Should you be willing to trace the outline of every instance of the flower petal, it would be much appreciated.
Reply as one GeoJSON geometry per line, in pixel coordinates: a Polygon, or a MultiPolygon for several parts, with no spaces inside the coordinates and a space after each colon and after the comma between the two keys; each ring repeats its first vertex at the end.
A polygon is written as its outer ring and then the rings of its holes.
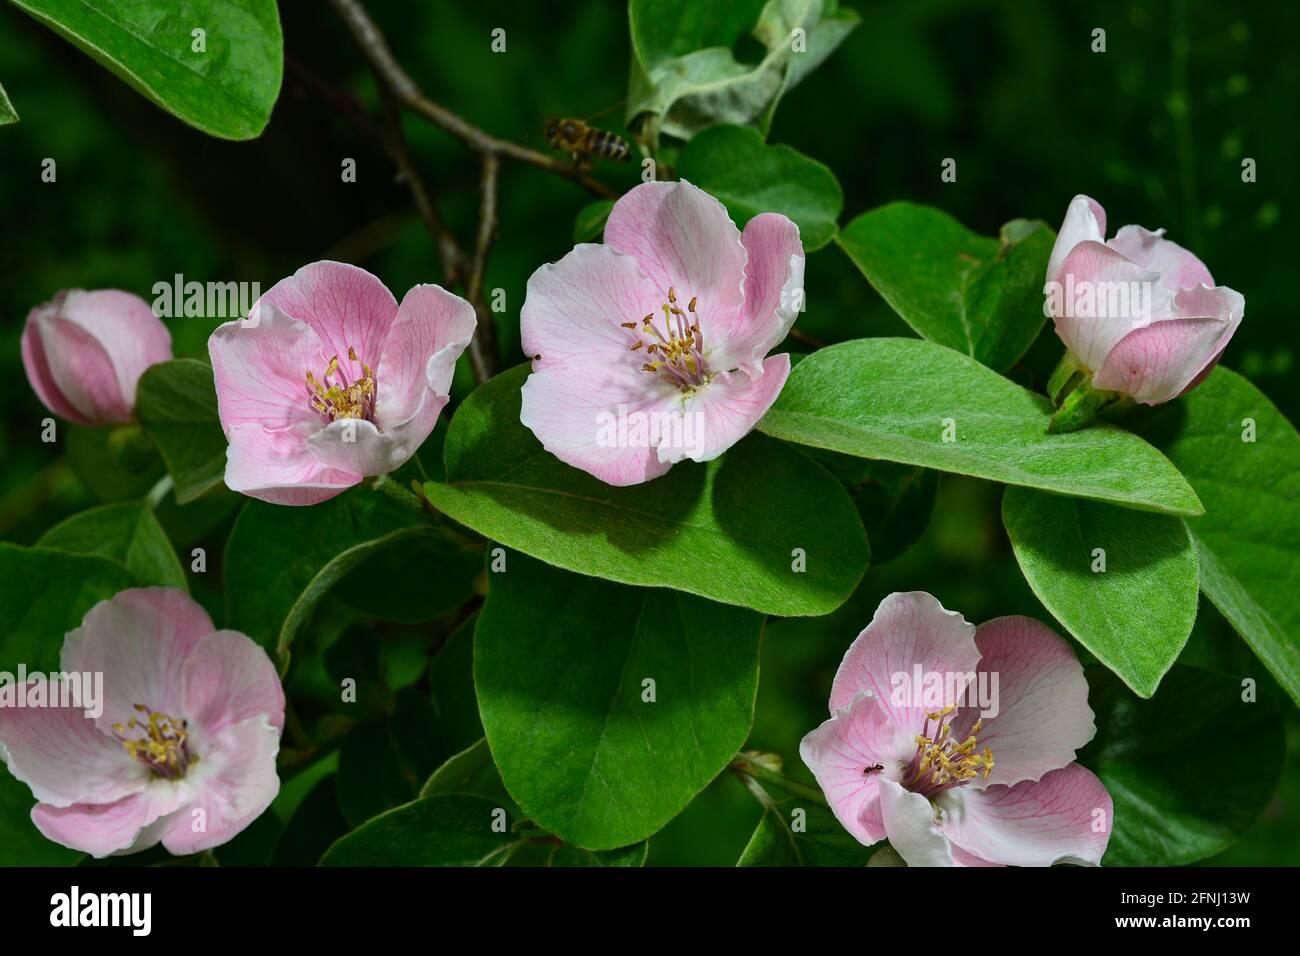
{"type": "Polygon", "coordinates": [[[476,327],[475,311],[468,302],[436,285],[416,285],[404,295],[376,368],[378,384],[375,421],[385,430],[410,420],[422,409],[437,405],[427,426],[430,432],[442,406],[446,404],[456,361],[469,344],[476,327]],[[425,404],[426,393],[443,402],[425,404]]]}
{"type": "Polygon", "coordinates": [[[270,725],[278,729],[283,727],[285,698],[276,668],[264,649],[244,634],[229,630],[220,630],[200,641],[189,656],[184,669],[184,716],[204,734],[214,736],[229,726],[256,717],[265,718],[270,725]]]}
{"type": "Polygon", "coordinates": [[[666,473],[672,464],[660,461],[650,425],[652,415],[680,416],[681,402],[677,390],[657,376],[613,362],[584,367],[578,364],[536,368],[522,386],[521,422],[533,432],[545,449],[563,461],[612,485],[626,486],[643,482],[666,473]]]}
{"type": "Polygon", "coordinates": [[[985,860],[1017,866],[1048,866],[1058,862],[1098,865],[1109,841],[1113,815],[1112,799],[1101,782],[1091,771],[1075,763],[1034,780],[1027,780],[1010,787],[998,786],[982,790],[960,786],[940,796],[937,801],[943,812],[942,828],[955,845],[985,860]]]}
{"type": "MultiPolygon", "coordinates": [[[[69,398],[64,395],[57,382],[46,352],[40,329],[33,318],[37,310],[33,310],[27,320],[22,334],[20,347],[23,364],[30,384],[43,404],[55,414],[71,422],[82,425],[91,425],[90,420],[74,407],[69,398]]],[[[107,362],[106,353],[102,360],[107,362]]]]}
{"type": "Polygon", "coordinates": [[[322,341],[309,326],[269,303],[264,298],[250,310],[250,320],[228,322],[219,326],[209,338],[208,348],[214,374],[220,420],[228,436],[233,428],[252,423],[277,430],[304,422],[319,422],[319,414],[310,407],[306,378],[310,371],[319,381],[329,360],[322,355],[322,341]]]}
{"type": "Polygon", "coordinates": [[[410,421],[383,432],[372,422],[362,419],[338,419],[311,434],[306,444],[317,462],[339,474],[371,476],[391,473],[409,460],[432,429],[432,425],[447,399],[425,394],[421,407],[432,411],[420,413],[410,421]]]}
{"type": "Polygon", "coordinates": [[[1150,405],[1172,400],[1187,389],[1205,369],[1217,360],[1236,327],[1217,318],[1167,319],[1131,332],[1116,344],[1094,376],[1095,387],[1116,391],[1150,405]]]}
{"type": "Polygon", "coordinates": [[[276,772],[275,759],[279,748],[280,730],[259,716],[227,727],[206,743],[202,760],[192,766],[185,780],[194,788],[195,796],[162,836],[163,846],[176,856],[195,853],[224,844],[243,830],[266,810],[279,792],[280,782],[276,772]]]}
{"type": "Polygon", "coordinates": [[[686,399],[682,407],[683,427],[657,448],[660,460],[674,463],[686,458],[702,462],[714,459],[748,434],[776,400],[790,372],[789,354],[782,354],[766,359],[755,376],[743,371],[721,374],[686,399]]]}
{"type": "MultiPolygon", "coordinates": [[[[1095,735],[1094,715],[1087,702],[1088,687],[1083,670],[1069,644],[1045,624],[1028,617],[1010,616],[987,621],[976,629],[975,642],[981,655],[977,671],[990,676],[985,685],[995,689],[996,714],[984,717],[978,746],[991,748],[995,762],[989,784],[1013,785],[1024,780],[1035,780],[1074,761],[1076,751],[1095,735]]],[[[976,708],[965,707],[953,719],[952,739],[965,740],[979,714],[976,708]]]]}
{"type": "Polygon", "coordinates": [[[1054,280],[1069,253],[1080,243],[1086,241],[1103,242],[1106,228],[1106,218],[1104,210],[1096,201],[1085,195],[1079,194],[1072,199],[1050,255],[1046,276],[1049,281],[1054,280]]]}
{"type": "Polygon", "coordinates": [[[40,803],[61,807],[83,802],[111,802],[142,790],[148,777],[148,770],[129,756],[119,742],[110,736],[81,707],[47,707],[35,708],[0,706],[0,757],[16,779],[26,784],[40,803]]]}
{"type": "Polygon", "coordinates": [[[1086,301],[1072,302],[1063,294],[1052,312],[1057,333],[1073,354],[1090,370],[1098,370],[1116,343],[1131,331],[1170,317],[1173,313],[1173,294],[1159,280],[1159,276],[1130,261],[1109,246],[1092,240],[1080,243],[1067,255],[1054,279],[1064,290],[1073,289],[1076,297],[1091,293],[1092,309],[1084,307],[1086,301]]]}
{"type": "Polygon", "coordinates": [[[884,838],[885,833],[879,805],[879,782],[893,775],[911,754],[906,740],[875,699],[859,694],[847,709],[826,721],[802,739],[799,751],[803,761],[813,773],[837,819],[861,844],[870,845],[884,838]],[[884,767],[879,771],[865,772],[878,764],[884,767]]]}
{"type": "Polygon", "coordinates": [[[185,592],[172,588],[156,587],[125,590],[91,608],[78,628],[66,634],[60,663],[64,671],[99,672],[104,674],[103,712],[96,722],[103,733],[111,733],[114,723],[124,723],[141,716],[134,706],[140,704],[178,719],[185,717],[183,684],[186,661],[198,643],[215,631],[208,613],[185,592]]]}
{"type": "Polygon", "coordinates": [[[742,233],[741,240],[747,252],[744,304],[731,326],[721,332],[722,342],[717,353],[709,356],[722,369],[737,367],[758,374],[763,358],[785,338],[804,305],[804,254],[797,225],[783,215],[766,212],[751,219],[742,233]]]}
{"type": "Polygon", "coordinates": [[[123,423],[130,420],[134,408],[123,393],[109,354],[100,342],[81,326],[57,315],[48,314],[28,321],[34,337],[29,339],[27,353],[32,357],[38,376],[28,375],[39,396],[45,398],[38,386],[40,372],[47,371],[53,386],[48,392],[52,398],[57,392],[65,406],[55,399],[47,405],[58,414],[58,408],[69,406],[77,411],[70,420],[83,424],[98,425],[114,422],[123,423]]]}
{"type": "Polygon", "coordinates": [[[925,721],[924,713],[936,707],[910,700],[910,693],[894,700],[895,681],[905,681],[910,688],[915,666],[919,665],[923,673],[943,675],[966,675],[974,673],[980,656],[974,640],[975,628],[958,613],[948,611],[930,594],[922,591],[889,594],[881,603],[868,626],[860,633],[846,652],[833,681],[830,702],[831,714],[848,706],[858,692],[868,692],[876,697],[893,722],[914,735],[925,721]]]}
{"type": "Polygon", "coordinates": [[[361,376],[360,362],[377,365],[391,326],[397,315],[397,303],[390,291],[379,279],[364,269],[346,263],[324,260],[304,266],[272,287],[258,302],[269,302],[312,328],[321,340],[326,360],[336,355],[350,382],[361,376]],[[358,361],[350,361],[348,354],[350,348],[356,350],[358,361]]]}
{"type": "Polygon", "coordinates": [[[894,780],[884,779],[879,784],[880,802],[883,820],[890,844],[910,867],[936,866],[953,866],[953,858],[949,841],[936,822],[934,808],[926,797],[906,790],[894,780]]]}
{"type": "Polygon", "coordinates": [[[1152,232],[1139,225],[1126,225],[1106,244],[1146,270],[1158,273],[1166,287],[1174,291],[1190,288],[1198,285],[1213,286],[1214,282],[1206,266],[1194,254],[1175,243],[1163,238],[1164,229],[1152,232]]]}
{"type": "Polygon", "coordinates": [[[525,302],[520,313],[522,347],[526,355],[532,357],[534,371],[571,366],[591,368],[610,361],[639,369],[645,353],[632,353],[631,346],[640,339],[636,331],[620,327],[620,323],[640,322],[645,315],[656,312],[666,292],[649,281],[634,257],[620,254],[608,245],[580,244],[556,263],[540,266],[528,280],[525,302]]]}
{"type": "Polygon", "coordinates": [[[722,337],[731,329],[744,301],[746,251],[737,228],[721,203],[706,192],[684,181],[641,183],[616,201],[604,229],[605,243],[620,252],[634,256],[658,296],[645,311],[655,311],[666,298],[670,286],[682,302],[698,297],[698,312],[706,343],[715,335],[722,337]]]}
{"type": "Polygon", "coordinates": [[[171,337],[167,327],[153,312],[148,303],[138,296],[121,290],[106,289],[92,291],[70,290],[62,300],[60,311],[61,317],[76,324],[96,339],[110,357],[121,394],[128,408],[134,408],[137,384],[142,374],[149,366],[172,359],[171,337]]]}
{"type": "Polygon", "coordinates": [[[362,474],[339,471],[321,463],[308,447],[308,438],[319,429],[306,424],[273,431],[255,423],[236,426],[228,430],[227,464],[224,479],[231,490],[275,504],[290,505],[312,505],[333,497],[362,480],[362,474]]]}
{"type": "Polygon", "coordinates": [[[83,803],[63,808],[40,804],[33,808],[31,816],[34,824],[50,840],[99,858],[141,851],[159,843],[164,828],[187,800],[190,792],[187,785],[156,781],[140,792],[111,803],[83,803]]]}

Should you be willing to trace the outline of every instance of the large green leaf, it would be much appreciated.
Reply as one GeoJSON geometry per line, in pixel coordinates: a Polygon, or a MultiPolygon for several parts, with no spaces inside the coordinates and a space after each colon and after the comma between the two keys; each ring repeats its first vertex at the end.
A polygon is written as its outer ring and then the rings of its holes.
{"type": "MultiPolygon", "coordinates": [[[[285,657],[296,634],[322,596],[354,568],[386,547],[411,538],[434,536],[438,531],[426,520],[371,489],[361,485],[323,503],[307,508],[283,507],[251,499],[237,519],[228,540],[224,565],[229,624],[285,657]]],[[[426,551],[420,571],[432,580],[460,566],[459,560],[450,565],[440,559],[445,552],[426,551]]]]}
{"type": "Polygon", "coordinates": [[[630,0],[629,17],[633,57],[627,109],[628,122],[649,113],[652,127],[684,140],[705,128],[720,123],[753,125],[765,134],[781,96],[822,63],[859,22],[855,11],[839,9],[836,0],[769,0],[752,20],[755,5],[743,2],[711,10],[696,0],[630,0]],[[749,27],[764,50],[758,63],[740,63],[730,48],[749,27]],[[794,30],[803,30],[803,50],[795,51],[794,30]]]}
{"type": "Polygon", "coordinates": [[[786,145],[766,145],[757,130],[738,126],[717,126],[701,132],[682,150],[678,170],[681,177],[710,193],[723,202],[740,228],[756,215],[767,212],[783,213],[798,225],[803,246],[808,253],[824,247],[835,236],[844,198],[839,182],[829,168],[786,145]]]}
{"type": "Polygon", "coordinates": [[[95,554],[111,559],[126,568],[142,583],[188,590],[187,579],[175,551],[150,507],[144,501],[105,505],[74,515],[47,531],[37,542],[37,546],[78,554],[95,554]]]}
{"type": "Polygon", "coordinates": [[[1188,522],[1200,556],[1201,588],[1290,695],[1300,705],[1300,531],[1300,435],[1263,394],[1242,376],[1221,367],[1183,399],[1148,412],[1135,423],[1145,436],[1163,450],[1186,476],[1206,506],[1206,515],[1188,522]],[[1253,423],[1253,442],[1242,439],[1251,436],[1247,420],[1253,423]]]}
{"type": "Polygon", "coordinates": [[[1025,390],[972,359],[947,348],[919,340],[882,338],[850,341],[820,350],[796,365],[775,405],[758,425],[761,430],[778,438],[867,458],[884,459],[1166,513],[1195,516],[1203,510],[1191,486],[1161,453],[1133,434],[1111,425],[1097,425],[1064,435],[1046,434],[1052,410],[1048,399],[1025,390]]]}
{"type": "Polygon", "coordinates": [[[970,356],[999,372],[1011,367],[1029,348],[1044,324],[1043,295],[1044,278],[1055,235],[1044,223],[1016,219],[1003,226],[999,238],[979,236],[939,209],[897,201],[858,216],[840,233],[839,244],[890,306],[922,337],[970,356]]]}
{"type": "Polygon", "coordinates": [[[1118,866],[1169,866],[1189,863],[1215,854],[1234,842],[1264,810],[1278,782],[1284,750],[1284,733],[1275,706],[1243,700],[1242,680],[1179,664],[1168,672],[1159,694],[1147,701],[1139,700],[1112,675],[1099,668],[1088,668],[1089,696],[1099,731],[1077,759],[1098,774],[1114,801],[1113,830],[1103,864],[1118,866]]]}
{"type": "Polygon", "coordinates": [[[226,139],[245,140],[258,136],[267,123],[280,88],[283,66],[283,46],[278,11],[274,0],[137,0],[112,4],[87,0],[10,0],[14,4],[81,49],[157,105],[205,133],[226,139]],[[195,29],[203,30],[203,52],[196,52],[195,29]]]}
{"type": "Polygon", "coordinates": [[[212,369],[207,364],[191,359],[180,359],[150,366],[141,377],[138,385],[136,411],[142,425],[158,447],[175,484],[175,496],[178,503],[186,504],[222,482],[225,467],[227,443],[219,421],[212,369]]]}
{"type": "Polygon", "coordinates": [[[320,860],[322,866],[478,866],[499,864],[501,856],[519,840],[511,831],[507,819],[503,829],[496,821],[502,818],[497,804],[481,797],[463,794],[438,794],[421,798],[375,817],[337,841],[320,860]]]}
{"type": "Polygon", "coordinates": [[[19,117],[2,85],[0,85],[0,125],[5,125],[18,122],[19,117]]]}
{"type": "Polygon", "coordinates": [[[621,848],[650,836],[677,814],[725,767],[750,732],[757,686],[761,616],[675,592],[634,588],[571,575],[512,553],[506,571],[494,574],[475,636],[475,682],[487,739],[505,785],[527,816],[570,843],[592,850],[621,848]]]}
{"type": "Polygon", "coordinates": [[[644,841],[628,847],[603,851],[591,851],[566,844],[555,848],[549,859],[549,865],[559,867],[644,867],[648,855],[649,843],[644,841]]]}
{"type": "Polygon", "coordinates": [[[1183,648],[1195,622],[1199,594],[1197,555],[1185,522],[1178,517],[1140,512],[1088,500],[1060,496],[1012,486],[1007,488],[1002,505],[1003,520],[1021,568],[1034,593],[1065,628],[1141,697],[1150,697],[1183,648]]]}
{"type": "Polygon", "coordinates": [[[759,783],[751,782],[750,787],[757,786],[764,802],[764,813],[737,862],[741,867],[800,866],[865,866],[874,849],[861,844],[843,827],[824,803],[798,794],[770,780],[759,783]]]}
{"type": "Polygon", "coordinates": [[[529,370],[524,364],[487,382],[463,403],[450,425],[445,448],[448,483],[427,483],[426,494],[435,507],[487,537],[569,570],[630,584],[667,587],[779,615],[819,615],[838,607],[852,592],[869,559],[865,534],[847,493],[825,470],[796,450],[754,434],[708,465],[683,462],[659,479],[633,487],[612,487],[557,460],[520,422],[520,388],[529,370]],[[795,549],[802,549],[807,570],[798,572],[795,549]]]}
{"type": "Polygon", "coordinates": [[[97,555],[78,555],[42,548],[27,548],[0,542],[0,670],[13,672],[17,664],[24,663],[29,672],[57,670],[65,634],[80,625],[83,617],[94,605],[137,583],[132,575],[118,563],[97,555]]]}

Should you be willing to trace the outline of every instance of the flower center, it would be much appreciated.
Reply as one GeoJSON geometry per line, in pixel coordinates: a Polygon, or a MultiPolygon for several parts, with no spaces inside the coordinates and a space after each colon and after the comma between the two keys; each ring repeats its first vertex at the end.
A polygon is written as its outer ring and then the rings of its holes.
{"type": "Polygon", "coordinates": [[[982,727],[982,719],[975,722],[968,737],[959,744],[950,736],[952,715],[956,705],[950,705],[937,712],[927,713],[923,733],[916,736],[917,750],[913,760],[914,774],[905,786],[910,790],[927,796],[962,785],[980,775],[986,782],[994,766],[993,755],[990,748],[984,747],[982,752],[977,752],[977,735],[982,727]],[[931,732],[931,721],[936,724],[931,732]]]}
{"type": "Polygon", "coordinates": [[[640,370],[657,375],[684,392],[691,392],[707,383],[711,377],[703,347],[703,338],[696,309],[698,298],[692,297],[685,311],[679,308],[674,288],[668,287],[668,301],[662,304],[663,331],[655,324],[655,313],[646,314],[640,322],[621,322],[622,327],[633,331],[633,342],[629,350],[635,352],[644,349],[646,360],[640,370]]]}
{"type": "Polygon", "coordinates": [[[131,756],[147,766],[155,776],[170,780],[183,778],[190,764],[198,761],[198,756],[189,754],[186,742],[188,737],[187,722],[150,709],[142,704],[134,704],[134,709],[145,716],[141,718],[131,718],[126,725],[119,723],[113,725],[114,734],[131,756]]]}
{"type": "Polygon", "coordinates": [[[370,367],[358,359],[355,349],[349,346],[347,355],[352,362],[361,364],[362,377],[350,384],[336,354],[331,358],[320,382],[311,371],[306,371],[306,389],[309,402],[325,423],[340,419],[364,419],[373,421],[375,406],[376,381],[370,367]]]}

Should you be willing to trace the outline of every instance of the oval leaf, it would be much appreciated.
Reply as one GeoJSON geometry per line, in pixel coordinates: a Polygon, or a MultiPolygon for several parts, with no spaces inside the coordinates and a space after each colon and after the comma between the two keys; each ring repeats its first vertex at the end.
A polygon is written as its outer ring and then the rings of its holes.
{"type": "Polygon", "coordinates": [[[1300,554],[1300,435],[1264,394],[1239,374],[1222,367],[1180,401],[1152,410],[1138,428],[1181,469],[1206,505],[1206,514],[1188,523],[1200,556],[1201,588],[1299,706],[1300,702],[1300,554]]]}
{"type": "Polygon", "coordinates": [[[502,811],[493,801],[465,794],[440,794],[422,798],[379,815],[337,841],[319,862],[323,866],[472,866],[495,865],[518,838],[511,831],[502,811]]]}
{"type": "Polygon", "coordinates": [[[267,123],[280,88],[283,66],[283,46],[278,11],[274,0],[170,0],[166,3],[91,4],[80,0],[11,0],[14,4],[81,49],[157,105],[207,134],[225,139],[244,140],[258,136],[267,123]]]}
{"type": "Polygon", "coordinates": [[[762,616],[675,592],[632,588],[568,574],[511,552],[505,573],[494,573],[475,636],[475,684],[488,741],[506,787],[528,817],[570,843],[592,850],[619,848],[647,838],[680,812],[728,763],[747,737],[753,720],[762,616]]]}
{"type": "Polygon", "coordinates": [[[213,373],[208,364],[190,359],[180,359],[148,367],[138,383],[136,412],[141,424],[157,446],[173,479],[177,503],[186,504],[222,482],[226,461],[227,443],[219,421],[213,373]]]}
{"type": "Polygon", "coordinates": [[[1182,665],[1170,669],[1159,694],[1150,700],[1139,700],[1112,675],[1099,668],[1088,668],[1091,702],[1099,732],[1077,758],[1099,776],[1114,801],[1113,832],[1102,864],[1112,866],[1177,866],[1212,856],[1236,841],[1264,810],[1278,782],[1284,750],[1283,727],[1274,708],[1257,701],[1244,702],[1240,679],[1182,665]],[[1212,782],[1194,778],[1196,756],[1203,755],[1211,762],[1202,769],[1213,774],[1212,782]]]}
{"type": "Polygon", "coordinates": [[[1065,628],[1141,697],[1150,697],[1183,648],[1195,621],[1199,593],[1197,556],[1185,521],[1176,517],[1139,512],[1110,505],[1009,486],[1003,498],[1002,514],[1017,560],[1034,593],[1065,628]]]}
{"type": "Polygon", "coordinates": [[[819,350],[795,366],[777,402],[758,426],[763,432],[787,440],[867,458],[884,459],[1166,513],[1196,516],[1204,511],[1191,486],[1159,451],[1129,432],[1110,425],[1097,425],[1065,435],[1047,435],[1051,409],[1048,400],[1015,384],[968,357],[932,343],[908,339],[880,338],[850,341],[819,350]]]}
{"type": "Polygon", "coordinates": [[[858,216],[840,233],[840,245],[889,305],[922,337],[970,356],[999,372],[1010,368],[1029,348],[1044,324],[1043,287],[1048,260],[1055,241],[1054,233],[1046,224],[1017,219],[1003,226],[998,239],[978,235],[941,210],[899,201],[858,216]]]}
{"type": "Polygon", "coordinates": [[[78,554],[96,554],[113,560],[127,569],[142,583],[170,587],[188,591],[188,583],[175,551],[153,512],[144,501],[105,505],[74,515],[47,531],[37,542],[37,546],[78,554]]]}
{"type": "Polygon", "coordinates": [[[808,253],[824,247],[835,235],[844,200],[840,184],[829,168],[784,145],[767,146],[758,131],[740,126],[716,126],[700,133],[683,149],[679,163],[679,175],[722,201],[739,228],[755,216],[769,211],[784,214],[798,225],[803,246],[808,253]]]}
{"type": "Polygon", "coordinates": [[[820,615],[838,607],[852,592],[870,559],[865,533],[847,493],[826,471],[796,450],[754,434],[708,465],[683,462],[659,479],[633,487],[612,487],[556,459],[520,422],[520,388],[529,368],[524,364],[487,382],[465,401],[450,424],[445,449],[448,483],[427,483],[426,493],[433,506],[483,535],[565,569],[630,584],[667,587],[778,615],[820,615]],[[793,571],[794,549],[803,549],[807,570],[793,571]]]}

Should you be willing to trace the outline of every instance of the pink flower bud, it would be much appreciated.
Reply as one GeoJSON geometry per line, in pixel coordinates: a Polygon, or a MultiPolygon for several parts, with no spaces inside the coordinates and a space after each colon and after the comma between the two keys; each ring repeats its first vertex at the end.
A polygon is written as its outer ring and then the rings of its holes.
{"type": "Polygon", "coordinates": [[[1213,369],[1244,315],[1244,297],[1233,289],[1215,285],[1207,268],[1193,253],[1162,237],[1164,230],[1150,231],[1138,225],[1124,225],[1112,239],[1104,240],[1106,217],[1101,205],[1081,194],[1072,200],[1050,258],[1046,277],[1047,313],[1053,317],[1059,337],[1092,376],[1095,388],[1117,392],[1150,405],[1170,401],[1196,385],[1213,369]]]}
{"type": "Polygon", "coordinates": [[[132,420],[138,379],[148,366],[172,359],[170,334],[145,301],[135,295],[117,290],[71,290],[60,291],[52,300],[33,309],[28,316],[21,341],[22,358],[29,381],[44,405],[57,415],[80,425],[95,425],[132,420]]]}

